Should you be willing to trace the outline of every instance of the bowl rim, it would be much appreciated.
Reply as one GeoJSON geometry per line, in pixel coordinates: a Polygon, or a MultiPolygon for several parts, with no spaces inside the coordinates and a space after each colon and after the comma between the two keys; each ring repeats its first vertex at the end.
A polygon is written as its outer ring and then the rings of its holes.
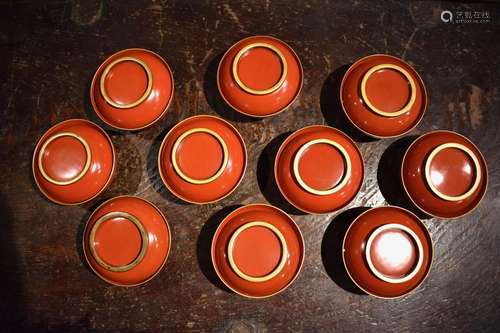
{"type": "Polygon", "coordinates": [[[169,256],[171,250],[172,240],[172,235],[170,226],[166,217],[160,209],[150,201],[141,197],[134,195],[120,195],[108,199],[103,202],[96,208],[94,210],[88,218],[86,222],[85,227],[83,231],[82,244],[83,251],[86,263],[99,278],[108,283],[116,286],[123,287],[133,287],[141,285],[146,283],[150,281],[155,277],[163,270],[169,256]],[[160,267],[149,277],[145,280],[141,282],[134,284],[121,284],[106,278],[96,271],[92,264],[90,263],[88,258],[88,254],[85,248],[86,239],[85,234],[86,234],[89,223],[96,212],[105,205],[114,200],[120,198],[131,198],[140,200],[148,204],[158,212],[161,216],[166,226],[167,231],[168,235],[168,247],[166,252],[165,257],[160,267]]]}
{"type": "Polygon", "coordinates": [[[248,164],[248,155],[247,151],[246,144],[241,134],[236,127],[224,119],[213,115],[202,114],[188,117],[182,120],[173,126],[166,134],[163,139],[158,152],[157,157],[157,166],[160,177],[163,183],[170,192],[176,197],[181,200],[192,204],[201,205],[214,203],[223,199],[227,197],[235,191],[239,186],[243,180],[246,173],[247,168],[248,164]],[[198,201],[190,200],[181,196],[169,186],[163,174],[161,164],[161,155],[163,151],[166,141],[169,136],[173,131],[175,129],[182,124],[190,120],[204,117],[213,118],[221,121],[230,126],[234,131],[236,133],[242,144],[245,160],[243,170],[237,183],[233,187],[230,191],[223,196],[214,200],[204,202],[202,201],[198,201]]]}
{"type": "Polygon", "coordinates": [[[454,131],[448,130],[438,129],[440,130],[433,130],[420,135],[411,143],[405,151],[401,164],[400,169],[400,179],[404,190],[406,194],[413,204],[420,210],[424,213],[430,216],[435,218],[448,219],[453,219],[460,218],[469,214],[473,212],[480,204],[483,200],[486,194],[488,188],[489,178],[488,168],[486,160],[483,154],[479,148],[468,138],[466,136],[454,131]],[[404,172],[403,167],[408,153],[415,143],[420,139],[426,136],[435,134],[437,133],[449,133],[457,135],[465,140],[469,143],[479,152],[479,156],[481,160],[484,165],[485,170],[484,177],[485,181],[483,186],[484,190],[482,194],[476,204],[472,205],[470,209],[464,213],[457,216],[447,217],[433,214],[422,208],[413,198],[410,194],[408,190],[404,181],[404,172]]]}
{"type": "Polygon", "coordinates": [[[285,111],[297,100],[302,90],[304,81],[304,76],[303,67],[300,59],[294,49],[287,43],[279,38],[268,35],[252,35],[239,40],[234,43],[226,50],[218,64],[216,75],[217,86],[219,95],[223,98],[224,102],[228,105],[234,110],[242,114],[250,117],[255,118],[261,119],[270,117],[276,115],[285,111]],[[296,92],[292,100],[284,107],[278,111],[269,114],[261,115],[257,115],[242,111],[237,108],[230,103],[226,98],[222,92],[220,82],[219,75],[222,62],[228,54],[235,46],[241,42],[248,40],[254,38],[267,38],[278,42],[283,44],[288,48],[297,60],[297,63],[300,70],[300,82],[299,87],[296,92]]]}
{"type": "Polygon", "coordinates": [[[172,70],[169,65],[163,57],[157,53],[153,51],[143,48],[127,48],[118,51],[110,55],[103,60],[99,66],[95,71],[91,81],[90,94],[90,98],[91,104],[95,114],[107,125],[113,128],[125,131],[138,131],[149,127],[153,125],[159,121],[165,115],[171,104],[173,100],[175,88],[175,83],[172,70]],[[152,54],[152,55],[157,57],[161,62],[163,62],[169,74],[171,80],[171,84],[172,88],[168,100],[167,104],[161,114],[147,124],[143,126],[131,128],[127,128],[119,126],[112,124],[103,117],[100,112],[96,105],[94,95],[95,87],[97,80],[97,75],[103,68],[104,64],[110,60],[114,57],[122,53],[128,52],[129,51],[140,51],[152,54]]]}
{"type": "Polygon", "coordinates": [[[289,134],[280,146],[275,156],[274,161],[274,175],[275,181],[280,193],[285,198],[287,202],[300,211],[308,214],[317,215],[324,215],[333,213],[338,211],[346,207],[354,201],[361,191],[366,177],[365,172],[365,163],[364,158],[359,148],[354,140],[344,132],[337,128],[332,127],[327,125],[309,125],[298,129],[289,134]],[[360,183],[356,192],[352,199],[348,201],[340,207],[332,211],[322,212],[317,212],[309,211],[299,207],[295,204],[290,201],[288,197],[283,190],[277,179],[278,170],[277,169],[278,157],[280,157],[283,149],[288,142],[289,138],[298,132],[313,127],[320,127],[334,130],[340,132],[344,136],[352,143],[356,150],[361,160],[362,172],[362,177],[360,183]]]}
{"type": "Polygon", "coordinates": [[[110,137],[106,131],[101,127],[97,124],[86,119],[78,118],[71,118],[57,123],[52,126],[43,133],[38,140],[33,152],[32,163],[32,176],[38,188],[47,199],[57,204],[65,206],[76,206],[85,203],[89,202],[97,197],[108,188],[115,175],[116,171],[116,152],[114,146],[110,137]],[[101,189],[91,197],[86,199],[82,201],[71,203],[60,201],[48,195],[46,191],[41,187],[35,175],[35,165],[36,164],[35,158],[38,152],[41,143],[46,133],[65,123],[71,122],[74,121],[80,121],[94,126],[102,133],[109,143],[112,151],[112,166],[110,174],[106,182],[101,189]]]}
{"type": "Polygon", "coordinates": [[[368,136],[377,139],[386,139],[399,137],[409,133],[417,127],[425,116],[428,106],[429,100],[427,90],[423,80],[419,73],[415,69],[414,67],[404,60],[398,57],[392,55],[379,53],[374,53],[360,58],[350,65],[345,73],[342,78],[340,87],[339,91],[339,95],[341,107],[344,114],[352,125],[358,130],[368,136]],[[416,75],[420,83],[423,88],[423,94],[425,97],[425,103],[422,110],[418,120],[414,125],[403,132],[399,134],[387,136],[382,136],[374,134],[360,128],[349,116],[344,104],[344,101],[342,97],[342,93],[346,77],[350,74],[350,70],[363,61],[372,57],[376,57],[377,56],[382,56],[391,58],[402,62],[410,68],[416,75]]]}
{"type": "Polygon", "coordinates": [[[344,268],[348,275],[351,281],[361,290],[367,294],[374,297],[382,299],[398,299],[412,293],[419,288],[428,277],[432,269],[433,263],[434,263],[435,253],[434,243],[430,232],[428,228],[418,216],[409,210],[405,208],[397,206],[391,205],[382,205],[380,206],[370,207],[355,218],[349,226],[343,238],[342,245],[342,260],[344,268]],[[373,293],[367,290],[360,285],[352,276],[347,266],[345,258],[345,243],[347,236],[350,231],[352,226],[364,215],[373,210],[381,209],[379,208],[391,208],[395,209],[400,210],[409,214],[420,224],[428,237],[430,248],[429,265],[426,274],[422,277],[421,281],[417,284],[410,290],[403,294],[392,297],[382,296],[373,293]]]}
{"type": "Polygon", "coordinates": [[[293,284],[300,274],[304,263],[305,253],[305,244],[302,232],[296,222],[291,217],[291,216],[278,207],[266,203],[260,202],[258,203],[254,203],[243,205],[233,210],[224,217],[217,227],[213,235],[211,243],[211,259],[212,265],[220,281],[233,292],[246,298],[255,299],[262,299],[271,297],[280,293],[286,290],[293,284]],[[283,287],[279,290],[269,295],[258,296],[254,296],[242,293],[231,287],[231,285],[224,280],[215,263],[215,236],[222,228],[228,217],[240,210],[251,207],[255,207],[256,206],[262,206],[277,210],[286,217],[288,221],[292,222],[292,226],[297,230],[296,234],[299,235],[299,240],[301,244],[302,250],[300,254],[300,261],[296,271],[292,279],[283,287]]]}

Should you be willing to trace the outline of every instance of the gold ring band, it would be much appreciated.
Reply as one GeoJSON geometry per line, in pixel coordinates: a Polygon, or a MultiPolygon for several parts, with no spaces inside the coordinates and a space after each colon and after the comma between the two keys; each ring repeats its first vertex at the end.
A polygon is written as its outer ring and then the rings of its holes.
{"type": "Polygon", "coordinates": [[[361,84],[361,92],[362,98],[365,104],[374,112],[380,115],[387,117],[396,117],[408,112],[415,102],[416,98],[416,85],[414,80],[407,70],[397,65],[391,64],[381,64],[371,68],[371,69],[367,71],[363,77],[361,84]],[[369,78],[372,74],[381,69],[391,69],[395,70],[404,75],[408,82],[410,86],[410,98],[404,107],[397,111],[393,112],[389,112],[383,111],[374,106],[369,99],[367,95],[366,89],[366,85],[369,78]]]}
{"type": "Polygon", "coordinates": [[[391,223],[379,227],[372,232],[367,241],[365,248],[365,257],[368,265],[373,274],[380,279],[386,282],[393,283],[402,283],[411,280],[419,271],[422,266],[423,262],[423,248],[422,244],[420,240],[414,231],[407,227],[403,225],[399,224],[391,223]],[[376,236],[382,232],[389,229],[398,229],[406,233],[412,237],[417,246],[418,254],[418,259],[417,263],[411,272],[407,275],[401,278],[392,278],[387,276],[382,273],[375,267],[371,258],[370,250],[371,250],[372,243],[376,236]]]}
{"type": "Polygon", "coordinates": [[[69,185],[74,183],[81,179],[89,169],[91,162],[91,151],[89,146],[87,142],[80,136],[74,133],[68,132],[62,132],[52,136],[48,139],[45,142],[40,149],[38,156],[38,167],[40,172],[45,179],[51,183],[58,185],[69,185]],[[66,181],[59,181],[54,179],[47,174],[43,166],[43,155],[48,145],[53,141],[62,137],[71,137],[79,141],[83,146],[85,150],[86,154],[86,161],[84,166],[81,172],[77,175],[71,179],[66,181]]]}
{"type": "Polygon", "coordinates": [[[332,140],[322,138],[318,139],[312,140],[304,144],[297,152],[294,158],[293,163],[293,172],[296,179],[300,186],[305,190],[310,193],[318,195],[328,195],[334,193],[342,188],[349,181],[351,173],[352,166],[350,158],[347,152],[343,146],[336,142],[332,140]],[[333,187],[327,190],[320,190],[313,188],[305,183],[300,174],[299,167],[299,163],[303,153],[311,146],[315,144],[321,144],[321,143],[330,145],[337,149],[341,154],[345,162],[346,169],[344,172],[342,179],[337,182],[333,187]]]}
{"type": "Polygon", "coordinates": [[[269,94],[277,90],[281,87],[285,80],[287,75],[287,62],[282,52],[276,47],[270,44],[266,43],[251,43],[242,48],[236,55],[233,60],[232,65],[232,71],[234,79],[240,88],[247,92],[251,94],[258,95],[264,95],[269,94]],[[240,60],[244,53],[254,48],[258,48],[259,47],[268,49],[272,51],[279,57],[282,67],[282,71],[280,79],[271,87],[267,89],[254,89],[249,87],[243,83],[239,76],[238,71],[238,65],[240,60]]]}
{"type": "Polygon", "coordinates": [[[144,258],[146,254],[149,242],[147,233],[144,227],[140,221],[134,216],[128,213],[124,212],[111,212],[102,216],[96,221],[92,227],[90,234],[89,241],[89,247],[93,257],[99,265],[110,271],[115,272],[123,272],[128,271],[137,266],[144,258]],[[133,223],[140,232],[141,239],[141,243],[142,243],[140,252],[134,260],[128,264],[124,265],[116,266],[111,265],[104,261],[98,254],[95,247],[95,235],[98,228],[102,223],[113,218],[124,218],[133,223]]]}
{"type": "Polygon", "coordinates": [[[242,278],[247,281],[254,282],[264,282],[269,280],[273,278],[278,274],[279,274],[284,267],[287,261],[288,257],[288,253],[287,244],[285,239],[282,233],[273,225],[267,222],[259,221],[253,221],[245,224],[239,227],[232,235],[228,244],[228,260],[231,267],[236,274],[242,278]],[[264,227],[272,231],[278,238],[281,244],[282,253],[280,261],[276,268],[270,273],[263,276],[251,276],[244,273],[240,270],[234,260],[233,254],[234,246],[236,240],[240,233],[247,229],[255,226],[259,226],[264,227]]]}
{"type": "Polygon", "coordinates": [[[425,175],[426,181],[431,191],[439,197],[445,200],[450,201],[459,201],[465,199],[470,196],[476,191],[480,184],[481,178],[482,177],[480,164],[478,159],[474,153],[470,149],[463,145],[458,143],[446,143],[440,145],[433,149],[429,155],[426,160],[425,167],[425,175]],[[457,196],[453,196],[447,195],[438,190],[432,182],[431,173],[431,165],[432,161],[437,154],[441,151],[449,148],[453,148],[458,149],[464,152],[473,160],[475,171],[475,180],[473,184],[466,192],[462,194],[457,196]]]}
{"type": "Polygon", "coordinates": [[[149,96],[152,90],[152,73],[150,69],[145,62],[137,58],[133,57],[122,57],[115,60],[106,66],[100,78],[100,90],[102,95],[106,102],[116,108],[125,109],[134,107],[140,104],[146,100],[149,96]],[[140,98],[135,101],[131,103],[125,104],[119,104],[112,100],[108,94],[105,85],[105,80],[111,69],[116,65],[120,63],[125,61],[129,61],[134,62],[140,65],[144,70],[147,76],[147,87],[144,93],[140,98]]]}
{"type": "Polygon", "coordinates": [[[181,178],[190,183],[195,184],[206,184],[211,182],[215,180],[222,175],[228,163],[229,157],[228,149],[226,143],[220,135],[214,131],[207,128],[194,128],[185,132],[180,136],[178,137],[173,146],[171,156],[173,167],[176,172],[181,178]],[[216,173],[210,177],[203,179],[195,179],[188,176],[181,170],[178,164],[176,154],[178,148],[181,142],[188,136],[195,133],[206,133],[211,135],[216,138],[222,148],[223,152],[223,161],[221,165],[216,173]]]}

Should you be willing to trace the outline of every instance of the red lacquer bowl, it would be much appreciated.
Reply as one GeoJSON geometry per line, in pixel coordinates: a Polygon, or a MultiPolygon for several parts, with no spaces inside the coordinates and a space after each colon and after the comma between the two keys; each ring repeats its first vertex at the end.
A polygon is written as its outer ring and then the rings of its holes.
{"type": "Polygon", "coordinates": [[[160,210],[151,203],[143,199],[131,196],[121,196],[110,199],[98,207],[89,218],[84,232],[83,247],[86,260],[94,272],[102,279],[111,284],[122,286],[135,286],[147,282],[159,273],[165,264],[170,250],[171,240],[171,234],[167,220],[160,210]]]}
{"type": "Polygon", "coordinates": [[[277,153],[274,170],[276,181],[280,191],[287,200],[298,209],[308,213],[318,214],[329,213],[344,207],[355,198],[361,187],[364,176],[364,167],[361,153],[353,141],[344,133],[331,127],[319,125],[313,125],[301,129],[295,132],[284,141],[277,153]]]}
{"type": "Polygon", "coordinates": [[[161,178],[168,189],[176,196],[185,201],[200,204],[215,202],[229,195],[240,183],[244,175],[247,163],[247,154],[243,139],[237,129],[221,118],[205,115],[188,118],[180,122],[169,131],[162,142],[158,158],[158,166],[161,178]]]}
{"type": "Polygon", "coordinates": [[[488,179],[488,175],[486,163],[480,151],[473,143],[463,136],[454,132],[441,130],[427,133],[421,136],[411,144],[405,154],[401,169],[402,182],[408,195],[418,208],[429,215],[444,218],[453,218],[461,216],[473,210],[485,195],[488,179]]]}
{"type": "Polygon", "coordinates": [[[269,297],[283,291],[295,280],[299,273],[304,259],[304,242],[300,230],[293,220],[285,213],[277,208],[264,204],[252,204],[238,208],[227,216],[218,227],[212,241],[211,256],[216,273],[226,286],[240,295],[251,298],[260,298],[269,297]]]}
{"type": "Polygon", "coordinates": [[[303,78],[302,66],[298,57],[291,47],[279,39],[267,36],[252,36],[239,41],[228,50],[223,57],[218,67],[217,82],[219,91],[224,100],[234,109],[243,114],[254,117],[267,117],[278,113],[289,107],[299,94],[302,86],[303,78]]]}
{"type": "Polygon", "coordinates": [[[347,272],[354,283],[365,292],[371,295],[382,298],[393,298],[400,297],[416,289],[425,279],[430,271],[433,257],[433,247],[431,238],[425,225],[412,213],[404,209],[393,206],[386,206],[369,209],[356,218],[349,228],[344,238],[343,245],[343,261],[347,272]]]}
{"type": "Polygon", "coordinates": [[[113,176],[115,165],[115,154],[112,142],[106,132],[94,123],[81,119],[72,119],[58,123],[45,132],[38,142],[33,155],[32,166],[33,177],[39,189],[49,200],[62,205],[77,205],[88,201],[94,198],[107,188],[113,176]]]}
{"type": "Polygon", "coordinates": [[[427,104],[427,94],[422,80],[416,71],[408,64],[402,60],[393,56],[377,54],[365,57],[355,62],[344,75],[340,90],[340,98],[343,110],[350,121],[361,131],[370,136],[377,138],[383,138],[399,136],[404,134],[415,128],[424,115],[427,104]]]}
{"type": "Polygon", "coordinates": [[[138,130],[150,126],[161,118],[166,112],[172,100],[174,88],[172,72],[164,59],[154,52],[143,49],[127,49],[115,53],[103,62],[96,72],[92,81],[90,94],[92,106],[97,114],[104,122],[113,127],[124,130],[138,130]]]}

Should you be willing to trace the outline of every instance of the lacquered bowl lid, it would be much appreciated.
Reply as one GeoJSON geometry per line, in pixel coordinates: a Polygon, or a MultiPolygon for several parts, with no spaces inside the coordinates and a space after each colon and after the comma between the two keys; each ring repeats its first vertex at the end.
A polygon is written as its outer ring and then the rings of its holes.
{"type": "Polygon", "coordinates": [[[219,64],[217,75],[217,82],[219,91],[224,100],[235,110],[246,115],[254,117],[267,117],[278,113],[286,109],[296,99],[300,92],[303,80],[303,73],[300,61],[293,49],[281,40],[268,36],[252,36],[239,41],[230,48],[224,55],[219,64]]]}
{"type": "Polygon", "coordinates": [[[407,193],[416,206],[424,212],[430,215],[445,218],[452,218],[461,216],[473,210],[485,195],[488,179],[488,174],[485,160],[478,148],[469,140],[460,134],[449,131],[432,131],[421,136],[411,144],[405,154],[401,169],[402,182],[407,193]]]}
{"type": "Polygon", "coordinates": [[[130,196],[119,196],[106,201],[93,212],[88,221],[84,232],[83,245],[86,260],[94,272],[102,279],[109,283],[121,286],[133,286],[145,283],[159,273],[166,262],[170,249],[171,235],[168,223],[162,212],[151,203],[141,198],[130,196]]]}
{"type": "Polygon", "coordinates": [[[378,138],[393,137],[405,134],[414,128],[421,120],[425,112],[427,104],[427,94],[422,80],[418,74],[409,64],[398,58],[387,55],[377,54],[362,58],[354,63],[345,74],[341,83],[340,96],[342,107],[349,120],[361,131],[370,136],[378,138]]]}
{"type": "Polygon", "coordinates": [[[355,144],[347,135],[340,131],[331,127],[319,125],[314,125],[300,129],[289,136],[282,144],[276,156],[274,170],[277,184],[281,193],[293,206],[305,212],[319,214],[333,212],[345,206],[354,199],[361,187],[364,175],[364,168],[362,156],[355,144]]]}
{"type": "Polygon", "coordinates": [[[394,298],[402,296],[417,288],[425,279],[430,271],[433,255],[433,248],[432,241],[425,225],[412,213],[404,209],[393,206],[386,206],[369,209],[356,218],[349,228],[344,238],[343,245],[343,261],[347,272],[354,283],[365,292],[374,296],[384,298],[394,298]]]}
{"type": "Polygon", "coordinates": [[[296,224],[287,214],[275,207],[263,204],[252,204],[238,208],[227,216],[218,227],[212,241],[211,255],[215,271],[224,284],[233,291],[243,296],[253,298],[260,298],[272,296],[286,289],[297,277],[301,268],[304,257],[304,244],[301,232],[296,224]]]}
{"type": "Polygon", "coordinates": [[[243,139],[237,130],[231,124],[220,118],[206,115],[201,115],[188,118],[180,122],[169,131],[165,137],[160,148],[158,159],[158,166],[161,178],[166,186],[174,195],[187,202],[202,204],[217,201],[229,195],[240,183],[244,175],[247,163],[247,154],[243,139]]]}
{"type": "Polygon", "coordinates": [[[174,85],[172,72],[164,59],[154,52],[143,49],[126,49],[113,54],[100,65],[93,78],[90,91],[91,103],[96,113],[104,122],[113,127],[125,130],[138,130],[150,126],[158,120],[165,114],[173,96],[174,85]]]}
{"type": "Polygon", "coordinates": [[[115,166],[115,154],[112,142],[106,132],[94,123],[81,119],[72,119],[58,123],[45,132],[36,145],[32,162],[32,170],[34,179],[41,192],[50,200],[56,203],[66,205],[75,205],[83,203],[94,198],[107,188],[112,178],[115,166]]]}

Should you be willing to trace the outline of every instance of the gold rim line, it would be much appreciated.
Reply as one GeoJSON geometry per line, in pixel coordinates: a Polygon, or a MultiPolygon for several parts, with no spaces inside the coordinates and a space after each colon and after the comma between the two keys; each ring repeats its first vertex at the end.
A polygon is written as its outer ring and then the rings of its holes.
{"type": "Polygon", "coordinates": [[[236,55],[233,60],[232,65],[232,72],[234,79],[240,88],[247,92],[251,94],[258,95],[264,95],[269,94],[277,90],[281,87],[284,82],[286,78],[288,69],[288,65],[286,59],[281,51],[276,47],[272,45],[267,43],[258,42],[249,44],[241,49],[236,55]],[[280,59],[282,67],[282,71],[280,79],[271,87],[267,89],[255,89],[251,88],[244,84],[239,76],[238,71],[238,65],[240,60],[244,53],[252,49],[257,47],[264,48],[268,49],[274,52],[280,59]]]}
{"type": "Polygon", "coordinates": [[[40,172],[45,179],[51,183],[58,185],[69,185],[74,183],[81,179],[85,175],[89,168],[91,163],[91,152],[89,144],[80,136],[74,133],[68,132],[62,132],[52,136],[48,139],[45,142],[40,149],[38,156],[38,167],[40,172]],[[79,141],[84,147],[86,155],[86,161],[84,167],[80,173],[71,179],[66,181],[59,181],[54,179],[47,174],[43,166],[43,155],[48,145],[53,141],[62,137],[71,137],[79,141]]]}
{"type": "Polygon", "coordinates": [[[185,132],[180,136],[177,139],[172,147],[171,158],[174,169],[179,176],[186,181],[193,184],[206,184],[211,182],[215,180],[220,177],[226,168],[229,158],[229,154],[227,146],[224,140],[219,134],[214,131],[207,128],[194,128],[185,132]],[[222,148],[223,152],[223,161],[221,165],[215,174],[210,177],[203,179],[195,179],[188,176],[182,171],[178,164],[176,155],[178,147],[183,140],[190,135],[195,133],[206,133],[211,135],[216,138],[222,148]]]}
{"type": "Polygon", "coordinates": [[[364,74],[361,84],[361,92],[362,98],[366,105],[374,112],[385,117],[396,117],[408,112],[415,102],[416,98],[416,85],[414,80],[407,70],[397,65],[391,64],[381,64],[373,67],[364,74]],[[366,90],[366,85],[369,78],[372,74],[381,69],[391,69],[395,70],[404,75],[408,82],[410,86],[410,98],[404,107],[397,111],[393,112],[387,112],[379,109],[372,104],[368,97],[366,90]]]}
{"type": "Polygon", "coordinates": [[[383,225],[374,230],[369,237],[365,249],[365,257],[368,265],[373,274],[380,279],[386,282],[391,283],[402,283],[411,280],[420,270],[422,266],[423,262],[423,247],[421,242],[415,232],[406,226],[394,223],[383,225]],[[419,257],[417,263],[412,271],[407,275],[401,278],[391,278],[378,271],[374,265],[371,258],[370,252],[372,243],[376,236],[382,232],[389,229],[398,229],[410,235],[413,239],[417,245],[418,255],[419,257]]]}
{"type": "Polygon", "coordinates": [[[150,69],[145,62],[137,58],[133,57],[122,57],[115,60],[108,65],[106,67],[101,75],[100,80],[100,90],[103,97],[106,102],[116,108],[125,109],[134,107],[140,104],[146,100],[149,96],[152,90],[152,86],[153,80],[152,73],[150,69]],[[105,85],[105,80],[111,69],[116,65],[120,63],[125,61],[129,61],[134,62],[140,65],[144,70],[147,76],[147,87],[144,93],[140,98],[135,101],[131,103],[125,104],[119,104],[112,100],[108,94],[105,85]]]}
{"type": "Polygon", "coordinates": [[[115,272],[123,272],[128,271],[137,266],[144,258],[146,254],[149,243],[147,232],[141,222],[134,216],[128,213],[124,212],[110,212],[100,217],[94,224],[90,232],[89,243],[89,247],[93,257],[99,265],[110,271],[115,272]],[[104,222],[110,219],[119,217],[124,218],[133,223],[139,231],[141,236],[141,243],[142,243],[140,252],[134,260],[128,264],[124,265],[116,266],[111,265],[104,261],[98,254],[95,248],[95,235],[99,226],[104,222]]]}
{"type": "Polygon", "coordinates": [[[252,282],[264,282],[269,280],[273,278],[281,272],[285,265],[288,257],[288,250],[286,241],[282,233],[273,225],[267,222],[259,221],[253,221],[245,224],[239,227],[232,235],[228,244],[228,260],[231,267],[236,274],[245,280],[252,282]],[[271,272],[263,276],[251,276],[244,273],[239,269],[234,259],[233,255],[234,245],[236,240],[240,233],[247,229],[256,226],[261,226],[266,228],[270,230],[279,238],[281,245],[282,251],[280,261],[277,267],[271,272]]]}
{"type": "Polygon", "coordinates": [[[470,149],[463,145],[458,143],[446,143],[440,145],[433,149],[429,155],[426,160],[425,167],[425,179],[432,192],[442,199],[449,201],[459,201],[465,199],[473,194],[477,189],[479,187],[482,175],[480,164],[478,159],[474,153],[470,149]],[[472,186],[464,193],[460,195],[456,196],[450,196],[443,193],[438,190],[432,182],[431,173],[431,165],[432,161],[437,154],[443,150],[449,148],[453,148],[458,149],[466,153],[466,155],[472,159],[474,164],[475,172],[475,180],[472,186]]]}
{"type": "Polygon", "coordinates": [[[300,186],[305,190],[313,194],[320,195],[328,195],[336,192],[343,187],[344,187],[349,180],[350,179],[352,166],[351,160],[347,152],[344,147],[337,142],[327,139],[321,138],[323,139],[318,139],[312,140],[304,144],[297,152],[294,158],[293,163],[293,172],[296,179],[300,186]],[[346,170],[345,169],[341,182],[340,180],[331,188],[327,190],[320,190],[313,188],[305,183],[300,174],[299,167],[299,163],[303,153],[311,146],[315,144],[321,144],[321,143],[330,145],[337,149],[341,154],[344,159],[346,170]]]}

